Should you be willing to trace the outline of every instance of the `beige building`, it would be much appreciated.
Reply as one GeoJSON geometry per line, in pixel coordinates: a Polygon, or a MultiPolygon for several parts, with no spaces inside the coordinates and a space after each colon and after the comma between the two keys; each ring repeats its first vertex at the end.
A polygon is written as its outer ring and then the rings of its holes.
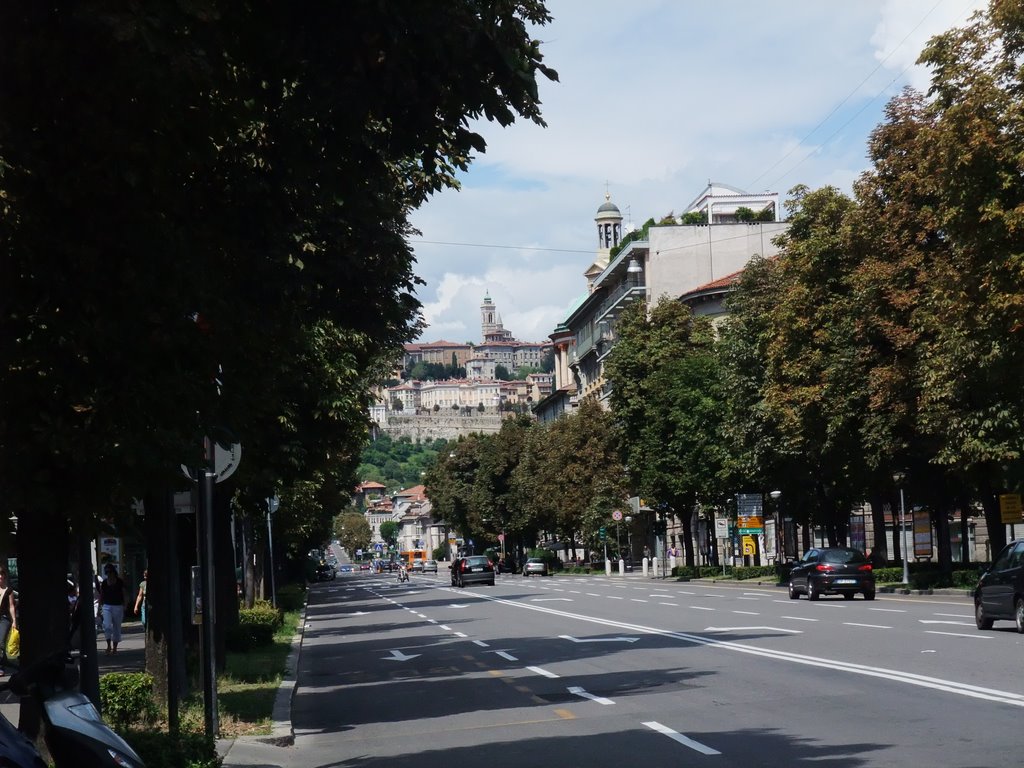
{"type": "Polygon", "coordinates": [[[756,255],[771,257],[780,249],[771,241],[789,227],[787,223],[771,220],[737,223],[737,211],[743,207],[768,220],[777,217],[778,197],[775,193],[746,193],[726,185],[711,183],[693,202],[685,213],[706,215],[713,224],[666,224],[628,233],[620,238],[622,215],[608,196],[595,215],[599,246],[593,263],[585,270],[586,292],[569,309],[566,318],[550,335],[555,351],[555,385],[552,395],[539,403],[536,414],[544,422],[573,409],[580,398],[591,396],[606,404],[610,393],[604,378],[604,362],[616,340],[616,318],[633,301],[643,301],[650,307],[663,297],[680,299],[700,288],[735,275],[756,255]]]}

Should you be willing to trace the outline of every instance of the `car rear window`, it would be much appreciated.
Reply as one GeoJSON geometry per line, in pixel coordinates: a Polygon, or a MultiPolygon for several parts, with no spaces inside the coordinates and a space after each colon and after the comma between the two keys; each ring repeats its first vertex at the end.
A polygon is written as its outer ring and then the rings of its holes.
{"type": "Polygon", "coordinates": [[[822,551],[821,561],[825,562],[840,563],[854,563],[866,561],[865,555],[860,551],[853,549],[827,549],[822,551]]]}
{"type": "Polygon", "coordinates": [[[475,556],[466,558],[467,563],[472,566],[486,565],[490,560],[485,556],[475,556]]]}

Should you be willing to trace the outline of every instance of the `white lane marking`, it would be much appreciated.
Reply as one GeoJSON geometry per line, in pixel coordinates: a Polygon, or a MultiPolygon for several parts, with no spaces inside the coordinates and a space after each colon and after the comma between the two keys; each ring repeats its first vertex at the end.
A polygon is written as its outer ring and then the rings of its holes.
{"type": "Polygon", "coordinates": [[[745,595],[766,596],[770,596],[776,593],[762,591],[760,592],[754,591],[756,592],[746,592],[742,593],[745,595]]]}
{"type": "Polygon", "coordinates": [[[967,619],[971,619],[974,617],[969,615],[954,614],[940,613],[936,613],[932,615],[943,617],[958,618],[967,619]]]}
{"type": "Polygon", "coordinates": [[[489,644],[483,641],[479,640],[474,640],[473,642],[479,646],[485,648],[489,647],[489,644]]]}
{"type": "Polygon", "coordinates": [[[610,595],[609,594],[608,599],[615,599],[620,600],[624,599],[624,598],[620,596],[610,595]]]}
{"type": "MultiPolygon", "coordinates": [[[[915,674],[899,669],[869,666],[835,659],[749,645],[733,641],[674,631],[659,627],[636,624],[532,605],[483,593],[473,593],[473,597],[522,610],[529,610],[634,632],[673,639],[693,645],[714,647],[718,649],[783,662],[882,679],[937,691],[1024,708],[1024,694],[973,685],[952,680],[915,674]]],[[[992,639],[992,635],[974,634],[956,634],[960,637],[971,638],[992,639]]],[[[924,633],[941,634],[955,634],[928,630],[924,633]]]]}
{"type": "Polygon", "coordinates": [[[394,649],[389,652],[393,655],[386,657],[380,657],[384,660],[407,661],[419,656],[421,654],[406,654],[400,650],[394,650],[394,649]]]}
{"type": "Polygon", "coordinates": [[[786,616],[782,616],[781,618],[792,620],[812,622],[818,622],[820,619],[804,617],[786,616]]]}
{"type": "Polygon", "coordinates": [[[664,594],[649,594],[649,598],[655,599],[660,598],[664,599],[666,598],[670,599],[674,597],[674,595],[664,594]]]}
{"type": "Polygon", "coordinates": [[[569,640],[575,643],[598,642],[627,642],[631,643],[635,642],[640,638],[634,637],[621,637],[623,636],[607,638],[582,638],[582,639],[567,635],[560,635],[559,639],[569,640]]]}
{"type": "Polygon", "coordinates": [[[461,632],[456,631],[456,632],[453,633],[458,637],[465,638],[469,636],[461,632]]]}
{"type": "Polygon", "coordinates": [[[847,622],[843,622],[843,625],[850,626],[869,628],[888,629],[892,629],[892,626],[877,625],[862,623],[847,622]]]}
{"type": "Polygon", "coordinates": [[[766,626],[743,626],[741,627],[706,627],[704,631],[709,632],[753,631],[773,631],[791,634],[803,634],[800,630],[777,628],[766,626]]]}
{"type": "Polygon", "coordinates": [[[549,678],[557,678],[560,676],[556,674],[543,669],[539,667],[529,666],[525,668],[535,673],[543,676],[549,678]]]}
{"type": "Polygon", "coordinates": [[[683,745],[705,755],[718,755],[722,753],[714,749],[694,740],[655,721],[643,722],[643,725],[670,738],[683,745]]]}
{"type": "Polygon", "coordinates": [[[428,622],[433,624],[437,624],[438,623],[437,621],[432,619],[428,619],[428,622]]]}
{"type": "Polygon", "coordinates": [[[572,602],[572,598],[555,597],[557,598],[535,598],[531,599],[531,602],[550,602],[557,601],[568,602],[572,602]]]}
{"type": "Polygon", "coordinates": [[[645,599],[631,598],[632,603],[633,602],[646,603],[649,601],[645,599]]]}
{"type": "Polygon", "coordinates": [[[449,626],[445,625],[440,625],[440,628],[447,631],[451,631],[449,626]]]}
{"type": "Polygon", "coordinates": [[[659,602],[659,605],[667,606],[672,607],[678,607],[678,604],[674,603],[666,602],[659,602]]]}
{"type": "Polygon", "coordinates": [[[459,609],[468,607],[468,604],[463,604],[451,603],[450,607],[459,609]]]}
{"type": "Polygon", "coordinates": [[[694,595],[695,593],[687,591],[680,590],[679,593],[679,594],[686,595],[694,595]]]}
{"type": "Polygon", "coordinates": [[[706,593],[702,596],[706,597],[713,598],[718,598],[722,597],[722,595],[706,593]]]}
{"type": "Polygon", "coordinates": [[[948,625],[969,626],[973,626],[974,622],[951,621],[945,620],[918,620],[919,623],[932,625],[937,624],[948,625]]]}
{"type": "Polygon", "coordinates": [[[904,609],[878,608],[870,608],[867,610],[881,612],[906,613],[907,611],[904,609]]]}
{"type": "Polygon", "coordinates": [[[499,656],[509,661],[514,662],[519,660],[517,658],[503,651],[495,651],[494,653],[499,656]]]}
{"type": "Polygon", "coordinates": [[[573,694],[581,697],[587,699],[594,701],[603,705],[611,705],[615,703],[612,700],[591,694],[587,692],[581,687],[569,687],[568,691],[573,694]]]}
{"type": "Polygon", "coordinates": [[[760,599],[761,598],[751,597],[738,597],[735,599],[740,600],[753,600],[755,601],[760,599]]]}
{"type": "Polygon", "coordinates": [[[733,610],[732,613],[746,615],[761,615],[757,612],[745,611],[737,610],[733,610]]]}
{"type": "MultiPolygon", "coordinates": [[[[979,634],[970,634],[947,632],[932,630],[925,630],[925,633],[931,634],[978,639],[983,639],[988,640],[993,638],[990,636],[979,634]]],[[[1016,704],[1020,702],[1012,702],[1016,704]]]]}
{"type": "Polygon", "coordinates": [[[587,596],[600,597],[601,595],[597,593],[586,593],[587,596]]]}
{"type": "Polygon", "coordinates": [[[691,609],[695,610],[714,611],[718,609],[700,606],[687,606],[691,609]]]}

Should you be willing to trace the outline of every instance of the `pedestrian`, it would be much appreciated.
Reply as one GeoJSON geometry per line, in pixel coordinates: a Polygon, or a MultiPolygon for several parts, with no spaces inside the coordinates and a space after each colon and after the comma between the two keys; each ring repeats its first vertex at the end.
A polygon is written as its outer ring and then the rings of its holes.
{"type": "Polygon", "coordinates": [[[127,603],[127,596],[126,585],[117,572],[116,566],[109,562],[104,568],[105,577],[100,586],[100,601],[103,620],[103,630],[106,641],[108,654],[117,653],[119,643],[121,639],[121,628],[127,603]]]}
{"type": "Polygon", "coordinates": [[[3,669],[8,661],[6,652],[8,637],[12,629],[17,629],[17,606],[14,591],[8,584],[9,572],[7,566],[0,566],[0,677],[5,674],[3,669]]]}
{"type": "Polygon", "coordinates": [[[141,622],[145,630],[147,623],[147,610],[148,604],[146,595],[147,595],[148,568],[143,571],[143,577],[140,582],[134,608],[135,614],[140,616],[141,622]]]}

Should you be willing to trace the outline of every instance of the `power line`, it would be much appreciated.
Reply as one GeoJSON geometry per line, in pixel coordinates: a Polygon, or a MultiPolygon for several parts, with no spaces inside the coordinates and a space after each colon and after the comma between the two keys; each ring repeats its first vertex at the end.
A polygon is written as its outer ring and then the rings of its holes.
{"type": "Polygon", "coordinates": [[[409,240],[410,243],[432,244],[437,245],[465,247],[486,248],[520,250],[567,253],[588,254],[593,254],[593,251],[578,249],[563,249],[533,246],[522,246],[461,242],[432,241],[426,240],[409,240]]]}
{"type": "MultiPolygon", "coordinates": [[[[774,163],[751,182],[746,188],[753,189],[757,182],[786,160],[815,133],[875,75],[892,56],[896,53],[939,6],[944,0],[936,0],[935,4],[890,52],[876,66],[870,73],[839,102],[824,118],[781,158],[774,163]]],[[[825,145],[884,93],[914,65],[912,63],[902,70],[883,90],[879,92],[838,129],[828,136],[821,145],[825,145]]],[[[814,149],[774,181],[769,187],[773,186],[791,173],[818,150],[814,149]]],[[[969,3],[968,10],[973,3],[969,3]]]]}

